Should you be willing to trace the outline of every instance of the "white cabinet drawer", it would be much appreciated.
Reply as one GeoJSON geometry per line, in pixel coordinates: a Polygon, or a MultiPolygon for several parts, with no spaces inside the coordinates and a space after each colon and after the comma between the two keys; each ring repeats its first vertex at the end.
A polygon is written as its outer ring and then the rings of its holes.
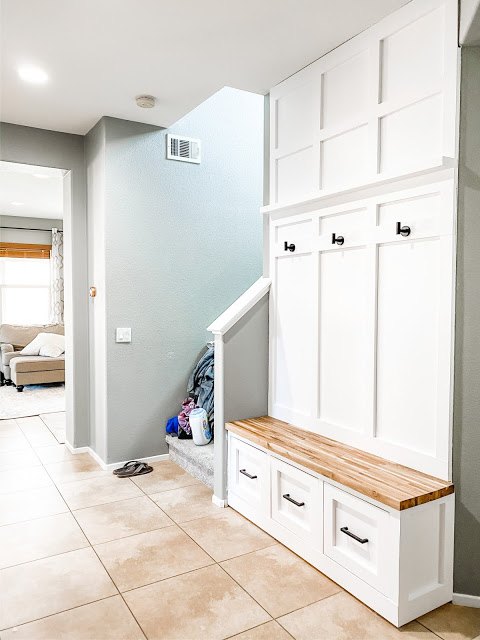
{"type": "Polygon", "coordinates": [[[229,442],[228,488],[228,491],[247,503],[248,507],[259,513],[266,513],[268,496],[268,458],[266,453],[230,435],[229,442]]]}
{"type": "Polygon", "coordinates": [[[328,484],[324,485],[324,554],[329,557],[385,595],[391,596],[393,588],[393,567],[395,563],[395,550],[398,555],[398,541],[390,525],[390,517],[389,513],[367,502],[328,484]]]}
{"type": "Polygon", "coordinates": [[[323,508],[322,501],[322,481],[317,478],[275,458],[270,458],[271,476],[271,519],[309,543],[313,548],[321,550],[323,534],[322,529],[323,508]]]}

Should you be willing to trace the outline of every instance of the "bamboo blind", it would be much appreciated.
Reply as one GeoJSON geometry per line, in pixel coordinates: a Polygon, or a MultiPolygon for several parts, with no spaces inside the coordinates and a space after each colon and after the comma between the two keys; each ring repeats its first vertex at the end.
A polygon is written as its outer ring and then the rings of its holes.
{"type": "Polygon", "coordinates": [[[45,244],[30,244],[14,243],[0,242],[0,257],[9,258],[25,258],[46,259],[50,259],[51,245],[45,244]]]}

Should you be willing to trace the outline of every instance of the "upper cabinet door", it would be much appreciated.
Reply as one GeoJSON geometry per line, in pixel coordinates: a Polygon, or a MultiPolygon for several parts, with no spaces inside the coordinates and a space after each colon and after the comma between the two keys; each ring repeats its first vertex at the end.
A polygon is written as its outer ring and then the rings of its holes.
{"type": "Polygon", "coordinates": [[[270,157],[271,205],[291,204],[322,195],[402,176],[442,165],[444,157],[456,158],[457,70],[457,0],[414,0],[398,11],[272,89],[270,96],[270,157]]]}

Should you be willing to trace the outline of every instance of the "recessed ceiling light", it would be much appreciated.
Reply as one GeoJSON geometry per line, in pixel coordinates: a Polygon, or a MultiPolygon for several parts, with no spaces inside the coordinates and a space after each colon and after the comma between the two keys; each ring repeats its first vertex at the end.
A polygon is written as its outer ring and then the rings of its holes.
{"type": "Polygon", "coordinates": [[[37,67],[29,65],[24,65],[18,69],[18,73],[21,79],[26,82],[33,84],[44,84],[48,81],[48,77],[47,73],[43,70],[37,67]]]}
{"type": "Polygon", "coordinates": [[[24,205],[24,202],[17,201],[13,201],[12,200],[11,205],[16,206],[20,206],[24,205]]]}

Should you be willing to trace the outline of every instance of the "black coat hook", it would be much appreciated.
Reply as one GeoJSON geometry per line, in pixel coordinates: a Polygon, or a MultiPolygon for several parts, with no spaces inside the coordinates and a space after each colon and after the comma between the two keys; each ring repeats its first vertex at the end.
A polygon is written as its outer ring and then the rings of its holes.
{"type": "Polygon", "coordinates": [[[401,222],[397,222],[396,225],[396,235],[401,235],[405,237],[409,236],[411,232],[411,228],[408,226],[401,226],[401,222]]]}

